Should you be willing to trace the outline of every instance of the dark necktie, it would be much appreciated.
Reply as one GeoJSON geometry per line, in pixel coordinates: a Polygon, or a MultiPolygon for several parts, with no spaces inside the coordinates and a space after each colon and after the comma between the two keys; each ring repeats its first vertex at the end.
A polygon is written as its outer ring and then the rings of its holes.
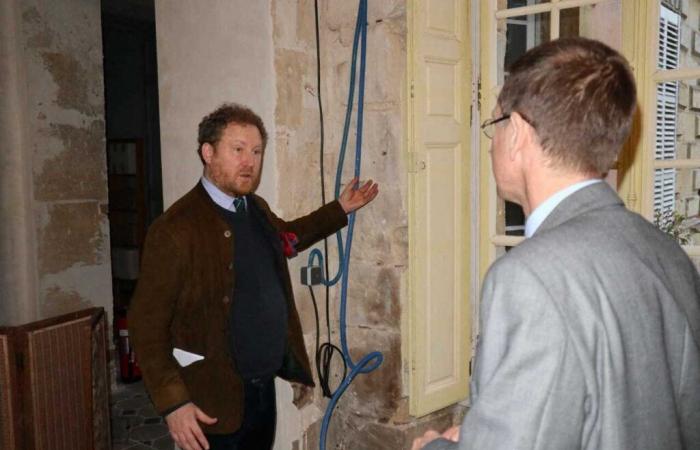
{"type": "Polygon", "coordinates": [[[235,208],[235,212],[238,214],[244,214],[246,210],[245,206],[245,202],[243,197],[236,197],[233,201],[233,205],[235,208]]]}

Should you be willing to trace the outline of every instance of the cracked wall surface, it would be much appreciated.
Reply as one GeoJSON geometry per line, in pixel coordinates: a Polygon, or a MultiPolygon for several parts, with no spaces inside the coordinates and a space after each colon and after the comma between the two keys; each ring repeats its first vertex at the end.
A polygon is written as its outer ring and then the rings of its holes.
{"type": "MultiPolygon", "coordinates": [[[[354,362],[375,349],[383,353],[384,363],[375,371],[357,376],[338,404],[329,429],[327,448],[344,449],[409,449],[412,438],[429,427],[444,428],[458,419],[463,408],[455,406],[418,420],[409,416],[401,344],[401,311],[407,300],[406,284],[408,257],[407,173],[403,156],[406,55],[406,0],[369,1],[367,69],[365,93],[362,168],[362,179],[372,178],[380,184],[380,193],[375,201],[357,214],[353,241],[348,294],[347,322],[348,344],[354,362]]],[[[320,169],[320,138],[314,21],[314,2],[310,0],[272,0],[277,98],[275,110],[278,200],[278,210],[284,218],[310,212],[321,204],[320,169]]],[[[320,1],[321,86],[325,123],[324,171],[327,199],[333,199],[333,187],[347,104],[351,52],[358,2],[320,1]]],[[[320,423],[327,403],[318,387],[313,391],[313,400],[299,410],[281,403],[280,421],[293,417],[302,424],[291,442],[275,448],[318,449],[320,423]]],[[[315,353],[315,319],[308,288],[295,283],[295,294],[311,359],[315,353]]],[[[350,181],[354,168],[355,122],[353,117],[342,181],[350,181]]],[[[338,326],[339,284],[331,289],[331,312],[334,344],[339,345],[338,326]]],[[[307,261],[307,252],[289,262],[293,277],[307,261]]],[[[332,274],[338,264],[335,237],[329,240],[332,274]]],[[[325,314],[322,289],[316,289],[322,321],[325,314]]]]}
{"type": "MultiPolygon", "coordinates": [[[[1,166],[0,171],[8,172],[20,170],[26,177],[10,186],[17,195],[2,198],[2,210],[27,212],[23,219],[10,225],[10,231],[22,226],[27,237],[22,247],[0,253],[0,264],[7,264],[13,253],[29,261],[23,266],[24,276],[2,284],[2,291],[28,292],[32,295],[5,297],[3,308],[9,313],[3,318],[6,323],[23,322],[58,315],[91,306],[101,306],[111,312],[112,301],[107,208],[107,179],[106,168],[100,3],[89,0],[64,0],[57,2],[42,0],[10,0],[3,10],[3,20],[13,26],[13,52],[9,55],[16,70],[11,86],[16,96],[14,103],[0,103],[3,113],[13,112],[18,117],[13,139],[19,144],[6,149],[14,154],[13,164],[1,166]]],[[[9,133],[6,128],[0,128],[4,138],[9,133]]]]}

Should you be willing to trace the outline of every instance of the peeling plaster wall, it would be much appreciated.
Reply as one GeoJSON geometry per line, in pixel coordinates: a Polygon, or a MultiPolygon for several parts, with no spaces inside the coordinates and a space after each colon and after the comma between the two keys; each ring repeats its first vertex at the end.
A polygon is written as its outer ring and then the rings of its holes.
{"type": "MultiPolygon", "coordinates": [[[[463,408],[448,408],[418,421],[409,416],[401,346],[401,311],[407,300],[406,284],[408,257],[407,173],[403,156],[406,55],[406,0],[369,1],[367,69],[365,97],[362,168],[362,179],[372,178],[380,183],[380,195],[373,203],[358,213],[353,242],[348,299],[348,341],[354,362],[374,349],[382,352],[385,360],[379,369],[366,375],[359,375],[342,397],[333,415],[326,446],[337,449],[410,449],[413,437],[429,427],[444,428],[452,424],[463,408]]],[[[312,210],[320,204],[319,145],[320,136],[317,101],[314,14],[314,0],[272,0],[272,11],[274,27],[275,69],[277,75],[276,134],[279,195],[278,211],[284,218],[312,210]]],[[[327,195],[331,199],[346,107],[352,44],[358,3],[333,0],[320,3],[321,86],[325,120],[325,171],[327,195]]],[[[284,430],[298,430],[280,449],[317,449],[321,420],[328,401],[317,387],[303,408],[287,407],[280,412],[280,421],[297,421],[297,427],[286,425],[284,430]]],[[[308,289],[296,283],[295,294],[302,321],[308,350],[312,360],[315,350],[315,318],[308,289]]],[[[339,343],[337,319],[340,287],[335,286],[331,302],[335,345],[339,343]]],[[[351,179],[353,171],[354,131],[352,127],[343,181],[351,179]]],[[[292,278],[296,280],[301,266],[306,264],[308,252],[291,261],[292,278]]],[[[337,267],[334,237],[330,242],[332,267],[337,267]]],[[[320,315],[325,318],[324,306],[320,305],[320,315]]],[[[317,298],[322,299],[321,289],[317,289],[317,298]]]]}
{"type": "MultiPolygon", "coordinates": [[[[14,27],[15,52],[11,61],[22,78],[16,76],[10,90],[17,97],[14,105],[0,104],[3,113],[15,113],[18,121],[15,141],[19,144],[8,149],[15,158],[15,167],[3,165],[1,177],[25,174],[26,180],[13,186],[21,196],[2,200],[3,209],[10,208],[14,211],[30,211],[22,221],[12,223],[9,228],[22,227],[30,243],[20,251],[15,249],[27,262],[22,269],[27,284],[19,286],[20,278],[14,282],[14,290],[31,294],[15,301],[7,309],[21,312],[13,315],[22,322],[64,313],[90,306],[101,306],[110,312],[112,303],[107,210],[107,184],[104,142],[104,110],[100,16],[100,4],[91,0],[62,0],[58,2],[43,0],[11,0],[2,10],[13,10],[11,23],[14,27]]],[[[3,251],[1,264],[8,264],[10,255],[3,251]]],[[[9,283],[2,286],[3,293],[12,289],[9,283]]]]}

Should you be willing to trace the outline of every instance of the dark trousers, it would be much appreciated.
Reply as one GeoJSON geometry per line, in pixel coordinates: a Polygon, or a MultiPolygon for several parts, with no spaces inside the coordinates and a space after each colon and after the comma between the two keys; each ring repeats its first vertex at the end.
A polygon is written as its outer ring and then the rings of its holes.
{"type": "Polygon", "coordinates": [[[210,445],[210,450],[271,450],[274,442],[276,422],[276,399],[274,377],[263,380],[256,379],[244,382],[244,413],[241,428],[232,434],[218,435],[207,434],[206,437],[210,445]]]}

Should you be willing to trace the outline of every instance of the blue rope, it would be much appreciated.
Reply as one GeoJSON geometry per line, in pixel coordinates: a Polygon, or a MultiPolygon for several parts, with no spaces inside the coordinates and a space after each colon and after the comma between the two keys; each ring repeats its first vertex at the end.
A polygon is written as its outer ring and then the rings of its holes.
{"type": "MultiPolygon", "coordinates": [[[[321,428],[320,441],[320,450],[325,450],[326,438],[331,417],[337,403],[345,391],[359,373],[368,373],[378,368],[383,361],[383,355],[379,352],[375,351],[366,355],[355,364],[352,360],[347,343],[346,311],[351,249],[355,222],[355,212],[350,214],[345,245],[343,247],[342,232],[336,232],[339,257],[338,273],[331,280],[327,279],[327,274],[323,273],[323,283],[327,286],[332,286],[341,280],[340,330],[341,347],[346,364],[351,369],[331,398],[324,415],[321,428]]],[[[366,62],[367,12],[367,0],[359,0],[358,12],[352,50],[348,100],[342,139],[336,175],[335,188],[335,199],[339,198],[341,181],[353,107],[358,46],[361,47],[356,131],[354,176],[359,179],[360,174],[361,160],[366,62]]],[[[319,265],[323,268],[323,257],[321,251],[313,248],[309,256],[308,265],[312,267],[314,260],[319,259],[319,265]]]]}
{"type": "MultiPolygon", "coordinates": [[[[349,86],[348,99],[338,162],[337,166],[334,190],[334,198],[338,199],[340,195],[340,189],[351,120],[353,107],[355,86],[356,69],[356,65],[359,37],[362,29],[366,33],[366,0],[360,0],[353,42],[349,86]],[[365,21],[361,20],[364,7],[365,21]]],[[[322,283],[327,286],[333,286],[339,281],[344,271],[344,249],[342,237],[342,232],[338,231],[336,234],[339,257],[339,265],[337,274],[329,281],[326,273],[322,273],[322,283]]],[[[317,258],[323,272],[323,255],[319,249],[314,249],[310,252],[307,265],[314,266],[314,262],[317,258]]],[[[361,130],[362,125],[359,116],[359,110],[363,106],[359,102],[358,109],[358,118],[357,127],[361,130]]],[[[359,176],[360,167],[356,158],[356,164],[354,170],[356,176],[359,176]]],[[[361,152],[356,140],[356,155],[361,152]]],[[[348,226],[348,234],[353,229],[348,226]]],[[[350,222],[354,216],[352,212],[350,222]]],[[[359,94],[364,98],[364,93],[359,94]]],[[[364,56],[365,48],[362,53],[364,56]]],[[[364,73],[362,77],[364,81],[364,73]]]]}

